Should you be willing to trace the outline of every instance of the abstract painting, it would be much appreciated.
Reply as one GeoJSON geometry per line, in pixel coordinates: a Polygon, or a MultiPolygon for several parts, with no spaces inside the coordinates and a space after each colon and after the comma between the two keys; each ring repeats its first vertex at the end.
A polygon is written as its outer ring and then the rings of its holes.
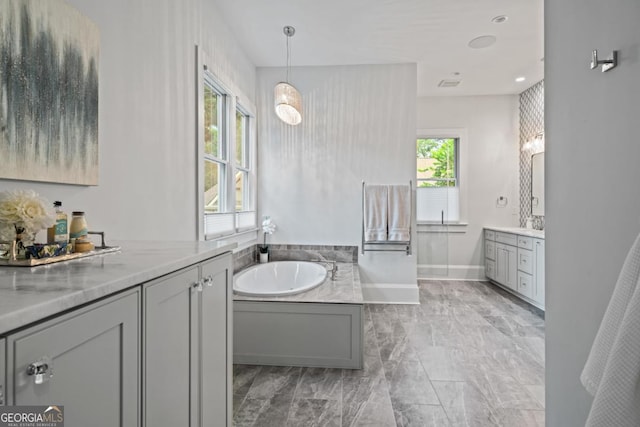
{"type": "Polygon", "coordinates": [[[63,0],[0,0],[0,178],[88,185],[98,185],[98,86],[99,32],[95,24],[63,0]]]}

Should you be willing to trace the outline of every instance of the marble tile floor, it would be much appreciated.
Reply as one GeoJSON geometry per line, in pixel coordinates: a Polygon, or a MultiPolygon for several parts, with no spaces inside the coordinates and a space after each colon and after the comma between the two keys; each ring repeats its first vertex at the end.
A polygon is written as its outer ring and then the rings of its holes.
{"type": "Polygon", "coordinates": [[[515,427],[544,426],[544,320],[543,313],[489,283],[457,281],[423,281],[419,283],[421,305],[365,305],[365,369],[355,370],[238,365],[234,366],[234,425],[238,427],[323,426],[464,426],[475,427],[494,426],[515,427]]]}

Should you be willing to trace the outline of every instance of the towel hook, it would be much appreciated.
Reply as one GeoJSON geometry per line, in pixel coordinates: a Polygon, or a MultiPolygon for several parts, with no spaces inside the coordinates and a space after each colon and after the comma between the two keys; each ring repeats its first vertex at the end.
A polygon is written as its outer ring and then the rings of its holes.
{"type": "Polygon", "coordinates": [[[602,65],[602,72],[606,72],[616,67],[618,60],[617,55],[617,51],[614,50],[611,57],[607,59],[603,60],[598,60],[598,51],[593,49],[592,53],[592,57],[590,67],[591,69],[595,69],[600,65],[602,65]]]}

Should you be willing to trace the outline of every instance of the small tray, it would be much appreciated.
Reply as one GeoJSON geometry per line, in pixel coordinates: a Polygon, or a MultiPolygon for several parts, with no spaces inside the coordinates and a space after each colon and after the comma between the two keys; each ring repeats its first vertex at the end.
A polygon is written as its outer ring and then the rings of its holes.
{"type": "Polygon", "coordinates": [[[10,260],[0,259],[0,266],[30,267],[44,265],[77,259],[95,256],[120,251],[122,247],[116,246],[106,246],[102,247],[97,247],[93,250],[88,252],[76,253],[37,259],[33,258],[27,259],[10,260]]]}

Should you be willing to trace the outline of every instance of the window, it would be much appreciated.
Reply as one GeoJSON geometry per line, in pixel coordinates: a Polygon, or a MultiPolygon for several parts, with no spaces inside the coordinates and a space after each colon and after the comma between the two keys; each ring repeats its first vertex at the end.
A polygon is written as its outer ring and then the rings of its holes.
{"type": "Polygon", "coordinates": [[[225,96],[214,88],[208,81],[204,88],[204,181],[205,185],[204,204],[205,213],[218,213],[225,212],[226,192],[225,177],[226,179],[227,157],[225,139],[226,130],[224,125],[225,101],[225,96]]]}
{"type": "Polygon", "coordinates": [[[253,118],[248,109],[240,105],[236,97],[213,77],[209,72],[205,71],[202,92],[201,128],[199,133],[201,140],[200,147],[202,159],[202,170],[199,174],[199,186],[202,196],[200,212],[203,216],[202,237],[209,239],[231,235],[247,230],[256,229],[255,193],[252,189],[255,182],[255,172],[252,167],[252,152],[255,139],[252,134],[253,118]]]}
{"type": "Polygon", "coordinates": [[[236,110],[235,156],[235,197],[236,227],[237,231],[240,231],[256,227],[256,214],[252,197],[252,189],[251,185],[254,172],[252,169],[251,154],[252,141],[251,128],[251,118],[240,105],[236,110]]]}
{"type": "Polygon", "coordinates": [[[416,169],[417,195],[417,220],[425,222],[456,222],[460,220],[459,207],[459,189],[458,166],[459,138],[432,138],[426,137],[417,139],[416,146],[416,155],[417,165],[416,169]]]}

